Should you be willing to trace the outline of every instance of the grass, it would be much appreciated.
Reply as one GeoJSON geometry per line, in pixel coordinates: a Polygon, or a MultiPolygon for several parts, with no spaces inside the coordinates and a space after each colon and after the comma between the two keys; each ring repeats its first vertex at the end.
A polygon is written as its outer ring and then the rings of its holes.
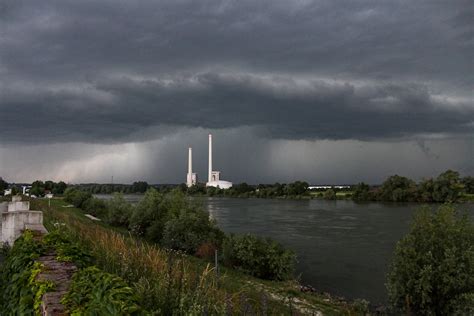
{"type": "Polygon", "coordinates": [[[297,281],[277,282],[257,279],[235,270],[219,267],[219,277],[210,262],[178,252],[167,250],[133,237],[125,229],[113,227],[101,222],[91,221],[77,208],[64,208],[65,202],[59,199],[52,199],[50,208],[45,200],[34,200],[33,208],[44,212],[45,226],[50,230],[58,226],[89,251],[96,260],[96,265],[107,272],[119,275],[129,283],[140,298],[140,304],[148,310],[166,314],[226,314],[297,315],[304,314],[313,315],[321,311],[324,315],[358,315],[353,306],[343,301],[334,300],[320,294],[299,292],[297,281]]]}

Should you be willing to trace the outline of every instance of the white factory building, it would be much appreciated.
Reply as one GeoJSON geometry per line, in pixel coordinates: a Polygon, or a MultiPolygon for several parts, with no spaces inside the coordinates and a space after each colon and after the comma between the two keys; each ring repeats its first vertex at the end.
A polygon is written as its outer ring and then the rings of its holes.
{"type": "MultiPolygon", "coordinates": [[[[221,180],[220,177],[221,171],[213,171],[212,160],[212,134],[209,134],[209,146],[208,169],[208,182],[206,183],[206,187],[214,187],[222,189],[227,189],[232,187],[232,183],[228,181],[221,180]]],[[[189,148],[188,155],[188,165],[187,182],[187,186],[190,187],[197,183],[197,174],[192,172],[192,148],[189,148]]]]}

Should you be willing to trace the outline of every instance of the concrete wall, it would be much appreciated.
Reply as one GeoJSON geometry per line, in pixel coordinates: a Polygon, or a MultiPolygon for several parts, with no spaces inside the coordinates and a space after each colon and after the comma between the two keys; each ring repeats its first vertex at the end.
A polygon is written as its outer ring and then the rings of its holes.
{"type": "Polygon", "coordinates": [[[1,214],[2,227],[1,240],[3,243],[7,243],[12,245],[17,238],[21,236],[22,233],[26,226],[30,226],[37,227],[35,226],[43,227],[43,213],[40,211],[17,211],[13,212],[6,212],[1,214]]]}
{"type": "Polygon", "coordinates": [[[8,202],[0,202],[0,213],[7,212],[8,208],[8,202]]]}
{"type": "Polygon", "coordinates": [[[28,201],[16,201],[8,204],[8,212],[22,211],[26,211],[30,209],[30,202],[28,201]]]}

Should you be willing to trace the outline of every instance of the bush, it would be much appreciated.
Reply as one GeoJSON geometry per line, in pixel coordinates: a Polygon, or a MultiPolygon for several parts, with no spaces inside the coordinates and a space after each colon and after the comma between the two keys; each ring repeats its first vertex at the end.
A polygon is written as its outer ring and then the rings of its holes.
{"type": "Polygon", "coordinates": [[[265,239],[250,235],[241,235],[243,236],[230,235],[224,241],[223,250],[224,264],[243,271],[259,278],[274,280],[285,280],[291,278],[293,272],[296,259],[295,255],[292,251],[284,249],[280,244],[270,239],[265,239]]]}
{"type": "Polygon", "coordinates": [[[35,296],[34,288],[30,283],[30,279],[32,275],[34,266],[34,260],[40,256],[44,250],[41,244],[35,241],[31,232],[25,232],[20,238],[16,240],[13,247],[8,251],[4,262],[2,263],[0,271],[0,311],[8,311],[12,315],[30,315],[34,314],[35,296]]]}
{"type": "Polygon", "coordinates": [[[82,209],[87,213],[97,217],[104,218],[106,215],[106,205],[104,201],[97,198],[91,197],[89,199],[85,200],[82,204],[82,209]]]}
{"type": "Polygon", "coordinates": [[[64,197],[66,201],[72,204],[77,208],[82,208],[85,201],[91,198],[92,198],[92,194],[88,192],[86,192],[72,188],[67,188],[64,193],[64,197]]]}
{"type": "Polygon", "coordinates": [[[217,246],[221,244],[224,234],[216,225],[215,222],[209,220],[209,213],[200,209],[182,210],[178,216],[166,222],[163,235],[162,244],[166,247],[176,250],[181,250],[194,255],[200,246],[205,243],[209,243],[217,246]]]}
{"type": "Polygon", "coordinates": [[[389,273],[387,286],[390,300],[394,307],[400,309],[420,315],[449,315],[457,313],[474,314],[474,226],[467,216],[459,217],[451,206],[442,206],[434,214],[427,208],[421,210],[415,217],[410,231],[397,245],[389,273]]]}
{"type": "Polygon", "coordinates": [[[336,193],[333,189],[329,189],[324,192],[324,199],[331,200],[336,200],[336,193]]]}
{"type": "Polygon", "coordinates": [[[115,193],[112,199],[106,202],[106,221],[110,224],[116,226],[129,226],[130,217],[132,213],[132,205],[124,199],[123,194],[119,193],[115,193]]]}

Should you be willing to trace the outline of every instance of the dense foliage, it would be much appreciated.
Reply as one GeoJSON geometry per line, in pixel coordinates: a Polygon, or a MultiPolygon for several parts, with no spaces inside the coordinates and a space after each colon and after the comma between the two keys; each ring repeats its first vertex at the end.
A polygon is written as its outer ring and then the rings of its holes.
{"type": "Polygon", "coordinates": [[[17,240],[12,248],[5,250],[6,256],[5,262],[0,266],[0,310],[0,314],[8,310],[8,315],[39,315],[39,310],[43,294],[54,289],[55,285],[50,281],[38,280],[37,275],[42,272],[44,268],[40,262],[36,261],[41,255],[55,253],[58,261],[72,262],[81,269],[76,274],[70,289],[64,302],[71,312],[76,313],[90,315],[134,315],[139,311],[134,294],[124,281],[116,276],[105,273],[92,266],[91,256],[80,246],[58,230],[54,230],[41,239],[35,238],[31,232],[27,231],[17,240]]]}
{"type": "Polygon", "coordinates": [[[330,200],[339,199],[347,199],[351,198],[355,201],[376,201],[399,202],[455,202],[462,198],[464,194],[474,194],[474,177],[468,177],[461,178],[458,172],[447,170],[434,179],[430,178],[422,180],[418,183],[406,177],[395,175],[389,177],[379,186],[370,186],[362,182],[352,187],[352,193],[345,188],[334,187],[319,189],[309,189],[308,183],[300,181],[286,184],[274,183],[276,184],[268,184],[250,185],[246,183],[237,184],[230,188],[224,190],[212,187],[206,187],[202,184],[198,184],[188,188],[184,185],[180,185],[180,189],[190,195],[225,196],[233,197],[282,198],[288,198],[295,199],[316,197],[330,200]]]}
{"type": "Polygon", "coordinates": [[[142,311],[137,302],[137,297],[131,288],[118,276],[108,273],[102,271],[96,267],[92,266],[81,270],[74,274],[70,289],[63,299],[62,302],[68,309],[71,314],[76,315],[141,315],[142,311]]]}
{"type": "Polygon", "coordinates": [[[442,206],[434,214],[427,208],[420,211],[415,217],[409,233],[397,244],[387,283],[389,296],[393,306],[408,313],[413,312],[417,315],[466,315],[474,313],[474,225],[467,216],[459,217],[451,206],[442,206]]]}
{"type": "Polygon", "coordinates": [[[220,244],[222,234],[213,221],[209,220],[209,214],[196,204],[188,200],[180,190],[175,190],[167,194],[163,194],[152,188],[147,191],[144,197],[133,210],[130,220],[130,230],[136,235],[145,237],[147,240],[155,242],[176,250],[182,250],[192,254],[196,252],[199,246],[204,243],[220,244]]]}
{"type": "Polygon", "coordinates": [[[230,235],[225,239],[223,247],[223,255],[225,264],[231,267],[242,270],[250,274],[263,279],[285,280],[291,277],[292,275],[296,259],[295,255],[292,251],[284,249],[280,244],[270,239],[261,238],[251,235],[230,235]]]}
{"type": "Polygon", "coordinates": [[[27,231],[23,236],[18,239],[10,250],[6,251],[7,256],[0,268],[0,311],[9,311],[11,315],[33,315],[35,302],[36,287],[30,280],[37,269],[34,265],[34,261],[44,251],[44,247],[33,239],[33,235],[27,231]]]}
{"type": "Polygon", "coordinates": [[[0,179],[0,195],[3,194],[3,191],[8,188],[8,184],[1,176],[0,179]]]}
{"type": "MultiPolygon", "coordinates": [[[[137,205],[132,205],[125,200],[121,194],[116,194],[109,200],[105,202],[91,196],[91,194],[74,188],[67,188],[65,195],[65,200],[80,208],[86,212],[100,217],[106,223],[127,228],[132,234],[163,246],[169,249],[182,251],[205,258],[212,258],[215,250],[221,249],[225,235],[202,207],[186,197],[182,190],[176,189],[166,193],[162,193],[153,188],[149,189],[137,205]]],[[[236,253],[237,257],[227,257],[225,262],[233,266],[238,266],[253,275],[270,279],[285,279],[289,278],[294,267],[294,255],[275,242],[254,237],[234,237],[227,239],[226,248],[226,254],[236,253]],[[245,255],[240,247],[245,241],[256,249],[251,255],[256,262],[261,262],[260,266],[248,264],[245,255]],[[269,264],[267,272],[263,272],[265,262],[269,264]],[[232,247],[236,247],[234,252],[232,247]]]]}
{"type": "Polygon", "coordinates": [[[43,196],[47,193],[52,193],[56,195],[59,194],[63,194],[67,187],[66,183],[62,181],[59,182],[47,181],[44,182],[39,180],[37,180],[32,183],[29,193],[36,196],[43,196]]]}

